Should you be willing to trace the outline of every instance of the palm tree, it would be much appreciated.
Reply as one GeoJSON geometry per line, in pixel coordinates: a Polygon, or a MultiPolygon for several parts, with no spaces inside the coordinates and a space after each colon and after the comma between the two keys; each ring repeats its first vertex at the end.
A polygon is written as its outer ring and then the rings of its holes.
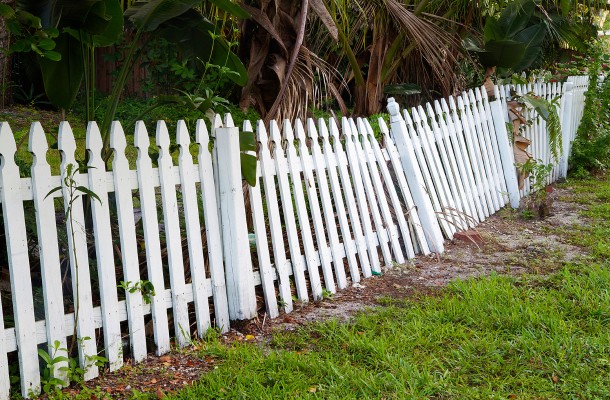
{"type": "MultiPolygon", "coordinates": [[[[343,98],[348,96],[346,88],[348,83],[353,94],[354,114],[367,114],[379,112],[383,106],[384,87],[388,84],[410,82],[418,84],[428,93],[437,92],[446,95],[455,91],[457,82],[456,65],[469,57],[462,51],[460,36],[464,26],[454,22],[456,16],[463,17],[465,1],[423,0],[413,3],[396,0],[280,0],[265,1],[253,0],[244,5],[253,17],[242,26],[241,57],[247,61],[250,80],[242,92],[241,103],[243,108],[253,105],[267,118],[303,116],[310,102],[331,97],[335,98],[345,113],[343,98]]],[[[477,17],[481,12],[468,9],[470,17],[477,17]]]]}
{"type": "MultiPolygon", "coordinates": [[[[466,36],[482,39],[486,19],[497,16],[513,1],[501,0],[247,0],[245,6],[253,17],[242,25],[240,56],[248,66],[249,80],[242,92],[240,104],[244,109],[252,105],[266,118],[305,116],[308,106],[330,98],[336,99],[343,112],[348,112],[343,100],[349,100],[354,106],[353,112],[360,115],[376,113],[383,109],[384,90],[392,85],[410,83],[419,86],[424,97],[446,96],[462,90],[467,83],[461,76],[460,67],[467,66],[483,71],[477,62],[471,58],[461,44],[466,36]]],[[[604,1],[553,1],[537,1],[537,19],[545,24],[548,33],[543,46],[547,58],[558,48],[568,43],[584,43],[587,32],[591,32],[590,17],[595,7],[608,7],[604,1]]]]}

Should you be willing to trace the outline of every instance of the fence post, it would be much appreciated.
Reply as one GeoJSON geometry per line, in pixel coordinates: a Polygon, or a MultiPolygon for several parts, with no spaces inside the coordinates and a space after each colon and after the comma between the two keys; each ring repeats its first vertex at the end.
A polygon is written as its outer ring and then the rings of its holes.
{"type": "MultiPolygon", "coordinates": [[[[502,169],[504,176],[511,206],[518,209],[520,201],[520,195],[514,158],[513,147],[509,141],[504,117],[505,112],[499,99],[490,103],[491,112],[502,165],[502,169]]],[[[496,93],[496,98],[500,97],[496,93]]]]}
{"type": "Polygon", "coordinates": [[[440,254],[444,251],[444,241],[442,233],[430,199],[426,191],[423,177],[418,165],[414,149],[412,144],[408,139],[407,126],[400,113],[400,108],[393,98],[389,98],[387,108],[390,115],[391,130],[407,180],[425,235],[432,251],[435,251],[440,254]]]}
{"type": "Polygon", "coordinates": [[[559,178],[563,178],[567,177],[569,152],[570,152],[571,142],[573,135],[572,128],[574,125],[572,120],[573,110],[573,83],[569,81],[564,84],[563,96],[561,106],[562,149],[560,160],[559,178]]]}
{"type": "Polygon", "coordinates": [[[253,273],[242,185],[242,178],[240,164],[239,129],[234,127],[216,129],[215,146],[217,150],[219,200],[222,236],[225,265],[227,292],[229,307],[229,317],[233,320],[242,320],[254,318],[256,314],[256,300],[254,288],[253,273]]]}

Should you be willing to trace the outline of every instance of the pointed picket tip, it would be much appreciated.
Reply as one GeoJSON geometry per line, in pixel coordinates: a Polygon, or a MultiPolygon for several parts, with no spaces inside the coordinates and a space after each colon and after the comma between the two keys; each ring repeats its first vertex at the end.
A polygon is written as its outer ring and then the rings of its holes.
{"type": "Polygon", "coordinates": [[[325,119],[323,118],[319,118],[318,121],[317,126],[318,130],[317,132],[319,136],[320,137],[324,140],[328,141],[329,133],[328,126],[325,119]]]}
{"type": "Polygon", "coordinates": [[[244,132],[254,132],[253,129],[251,122],[251,121],[246,119],[246,120],[243,121],[242,130],[244,132]]]}
{"type": "Polygon", "coordinates": [[[427,103],[426,104],[426,110],[428,115],[431,119],[435,120],[436,116],[433,105],[433,104],[429,102],[427,103]]]}
{"type": "Polygon", "coordinates": [[[312,118],[308,118],[307,121],[307,133],[308,137],[312,140],[312,145],[318,143],[318,139],[319,137],[315,122],[312,118]]]}
{"type": "Polygon", "coordinates": [[[258,120],[257,122],[256,135],[257,141],[261,143],[262,148],[265,149],[268,144],[268,137],[266,128],[263,120],[258,120]]]}
{"type": "Polygon", "coordinates": [[[342,133],[344,138],[349,141],[350,140],[352,135],[351,128],[348,117],[342,117],[341,121],[342,129],[342,133]]]}
{"type": "Polygon", "coordinates": [[[474,91],[477,102],[482,102],[481,88],[477,87],[474,91]]]}
{"type": "MultiPolygon", "coordinates": [[[[449,114],[450,110],[449,108],[448,101],[443,98],[443,99],[440,100],[440,104],[443,111],[447,114],[449,114]]],[[[449,97],[449,101],[450,101],[454,98],[453,97],[454,96],[449,97]]]]}
{"type": "Polygon", "coordinates": [[[147,153],[150,146],[150,139],[145,125],[143,121],[137,121],[136,123],[134,135],[134,146],[139,149],[147,153]]]}
{"type": "Polygon", "coordinates": [[[169,133],[165,121],[159,120],[156,127],[156,143],[159,148],[169,151],[170,141],[169,133]]]}
{"type": "Polygon", "coordinates": [[[449,105],[451,109],[455,110],[456,108],[456,98],[454,96],[450,96],[452,97],[449,97],[449,105]]]}
{"type": "Polygon", "coordinates": [[[277,121],[273,120],[270,121],[269,131],[270,139],[275,142],[278,146],[279,144],[281,149],[281,140],[282,142],[281,132],[277,123],[277,121]]]}
{"type": "MultiPolygon", "coordinates": [[[[480,89],[481,97],[484,102],[488,102],[489,101],[489,97],[486,89],[484,88],[486,87],[481,87],[480,89]]],[[[494,85],[494,93],[495,95],[497,85],[494,85]]],[[[497,97],[496,95],[496,99],[499,99],[498,95],[497,97]]]]}
{"type": "Polygon", "coordinates": [[[500,91],[498,86],[497,84],[494,88],[494,94],[497,100],[499,100],[501,98],[500,95],[500,91]]]}
{"type": "MultiPolygon", "coordinates": [[[[46,136],[40,122],[37,121],[32,123],[30,128],[28,142],[28,150],[35,155],[39,155],[46,160],[46,153],[48,150],[48,144],[46,136]]],[[[0,150],[2,147],[0,145],[0,150]]]]}
{"type": "Polygon", "coordinates": [[[110,138],[109,142],[110,148],[114,150],[117,154],[120,153],[124,153],[127,146],[126,138],[122,127],[119,121],[113,121],[111,125],[110,134],[110,138]]]}
{"type": "Polygon", "coordinates": [[[417,111],[421,122],[423,123],[421,124],[427,124],[428,122],[428,117],[424,109],[421,105],[417,107],[417,111]]]}
{"type": "Polygon", "coordinates": [[[363,118],[365,129],[365,135],[367,135],[369,136],[369,140],[376,140],[375,133],[370,122],[367,118],[363,118]]]}
{"type": "Polygon", "coordinates": [[[294,135],[292,126],[289,120],[285,119],[283,122],[283,127],[284,139],[289,142],[290,142],[291,144],[294,139],[294,135]]]}
{"type": "Polygon", "coordinates": [[[101,157],[101,151],[103,147],[103,143],[100,131],[98,126],[95,121],[90,121],[87,126],[86,139],[86,149],[90,152],[91,158],[96,158],[101,157]]]}
{"type": "Polygon", "coordinates": [[[360,134],[361,135],[366,137],[368,134],[367,130],[366,125],[363,118],[359,117],[358,117],[356,121],[357,123],[357,127],[360,134]]]}
{"type": "Polygon", "coordinates": [[[407,125],[412,126],[413,124],[413,119],[412,121],[411,116],[406,108],[405,110],[404,108],[403,112],[403,116],[404,120],[405,121],[407,125]]]}
{"type": "Polygon", "coordinates": [[[381,132],[385,135],[389,135],[389,130],[384,118],[382,117],[378,117],[378,124],[381,132]]]}
{"type": "Polygon", "coordinates": [[[463,91],[461,98],[458,98],[458,107],[461,99],[464,107],[468,107],[470,104],[468,93],[464,92],[463,91]]]}
{"type": "Polygon", "coordinates": [[[215,135],[215,131],[217,128],[221,128],[223,125],[222,120],[219,114],[215,114],[212,119],[212,135],[215,135]]]}
{"type": "Polygon", "coordinates": [[[363,134],[363,132],[361,132],[356,122],[353,118],[349,118],[349,120],[351,131],[352,136],[354,139],[354,141],[359,141],[359,136],[363,134]]]}
{"type": "Polygon", "coordinates": [[[0,153],[5,157],[12,158],[17,151],[16,144],[11,128],[7,122],[0,122],[0,153]]]}
{"type": "Polygon", "coordinates": [[[476,98],[474,93],[472,89],[468,90],[468,99],[471,105],[476,106],[476,98]]]}
{"type": "Polygon", "coordinates": [[[196,133],[195,142],[203,146],[207,146],[209,143],[209,135],[207,127],[204,120],[202,119],[198,119],[196,123],[196,133]]]}
{"type": "Polygon", "coordinates": [[[177,124],[176,137],[176,142],[181,148],[183,147],[187,149],[188,152],[188,147],[190,144],[190,137],[189,135],[187,126],[184,120],[179,120],[177,124]]]}
{"type": "Polygon", "coordinates": [[[418,125],[420,124],[421,120],[418,109],[414,107],[411,110],[411,116],[415,124],[418,125]]]}
{"type": "Polygon", "coordinates": [[[330,124],[329,130],[330,128],[330,135],[334,138],[332,139],[338,140],[339,138],[339,129],[337,123],[337,122],[334,118],[330,118],[329,121],[329,126],[330,124]]]}
{"type": "Polygon", "coordinates": [[[463,98],[464,97],[460,96],[458,97],[457,98],[457,105],[459,110],[463,112],[465,107],[465,103],[463,98]]]}
{"type": "Polygon", "coordinates": [[[297,118],[295,121],[295,133],[296,138],[300,141],[299,145],[302,146],[306,145],[306,139],[305,130],[301,120],[297,118]]]}
{"type": "Polygon", "coordinates": [[[434,103],[434,108],[435,112],[439,117],[440,118],[444,112],[442,106],[441,108],[441,103],[437,100],[436,100],[432,103],[434,103]]]}
{"type": "Polygon", "coordinates": [[[227,127],[235,127],[233,119],[231,114],[230,113],[226,113],[224,116],[224,126],[227,127]]]}
{"type": "Polygon", "coordinates": [[[67,154],[73,154],[76,150],[76,145],[73,134],[70,124],[66,121],[62,121],[59,126],[58,139],[58,149],[63,152],[67,154]]]}

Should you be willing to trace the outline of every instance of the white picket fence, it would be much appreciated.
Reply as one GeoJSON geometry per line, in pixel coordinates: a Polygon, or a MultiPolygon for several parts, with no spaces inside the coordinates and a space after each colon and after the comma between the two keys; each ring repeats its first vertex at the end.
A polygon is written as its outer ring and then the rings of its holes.
{"type": "MultiPolygon", "coordinates": [[[[533,83],[525,85],[508,85],[496,87],[496,96],[501,99],[504,108],[512,90],[519,95],[531,93],[550,101],[556,98],[561,98],[557,105],[562,127],[562,145],[561,154],[558,160],[554,159],[549,143],[549,139],[546,121],[534,110],[526,110],[524,116],[532,124],[522,127],[524,136],[532,142],[527,150],[534,159],[545,165],[552,165],[551,171],[547,178],[546,183],[551,184],[561,177],[565,177],[567,173],[569,155],[584,110],[585,94],[588,87],[588,76],[574,76],[568,78],[565,83],[533,83]]],[[[530,180],[525,180],[524,186],[520,193],[521,197],[529,195],[532,189],[530,180]]],[[[507,113],[506,122],[510,121],[507,113]]]]}
{"type": "MultiPolygon", "coordinates": [[[[0,400],[9,398],[9,360],[18,362],[21,392],[24,396],[39,393],[41,369],[38,347],[57,357],[65,355],[76,325],[79,359],[87,380],[99,375],[91,357],[99,354],[108,359],[110,371],[120,368],[127,353],[137,363],[149,352],[168,353],[172,336],[178,346],[186,346],[194,333],[202,337],[211,326],[226,332],[231,320],[254,318],[263,306],[270,319],[292,310],[294,301],[317,300],[419,254],[442,253],[444,240],[460,230],[471,229],[509,202],[516,207],[522,194],[518,191],[513,155],[505,124],[504,96],[490,103],[485,92],[479,89],[401,112],[397,103],[389,99],[390,127],[380,118],[381,144],[367,119],[324,120],[264,125],[260,120],[254,129],[247,121],[241,131],[254,133],[259,144],[257,185],[243,190],[239,159],[239,132],[230,115],[214,118],[209,133],[204,121],[197,121],[193,144],[185,122],[178,122],[175,140],[180,152],[176,166],[170,152],[170,134],[162,120],[156,127],[157,167],[150,158],[150,138],[143,123],[136,124],[133,144],[139,154],[133,170],[126,156],[127,140],[119,122],[113,124],[109,143],[114,155],[108,172],[101,157],[102,138],[95,122],[88,126],[86,140],[89,170],[73,175],[76,183],[100,196],[83,203],[81,190],[70,196],[70,186],[46,196],[62,183],[63,176],[54,176],[46,159],[48,144],[41,125],[35,122],[30,130],[29,149],[34,158],[30,177],[21,177],[15,160],[16,142],[8,124],[0,124],[0,192],[10,280],[0,283],[12,296],[11,312],[0,309],[0,390],[0,400]],[[141,291],[118,288],[120,280],[133,284],[148,279],[156,291],[148,305],[141,291]],[[36,233],[26,230],[26,213],[35,208],[36,233]],[[91,227],[85,209],[90,208],[91,227]],[[62,207],[54,200],[62,198],[62,207]]],[[[582,112],[580,104],[587,82],[578,78],[550,93],[561,93],[564,148],[568,150],[582,112]]],[[[76,165],[74,136],[68,123],[60,124],[58,143],[64,175],[69,164],[76,165]]],[[[538,154],[545,154],[543,123],[530,136],[538,154]]],[[[62,361],[53,365],[55,377],[65,378],[62,361]]],[[[557,167],[553,179],[566,173],[557,167]]]]}

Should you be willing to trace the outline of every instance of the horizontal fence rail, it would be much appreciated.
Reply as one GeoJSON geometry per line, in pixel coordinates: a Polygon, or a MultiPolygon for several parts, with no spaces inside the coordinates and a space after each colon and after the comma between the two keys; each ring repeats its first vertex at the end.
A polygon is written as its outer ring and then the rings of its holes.
{"type": "MultiPolygon", "coordinates": [[[[0,263],[0,399],[9,399],[11,366],[17,364],[22,396],[40,393],[42,368],[39,349],[58,359],[49,373],[66,382],[66,358],[73,343],[86,381],[99,375],[98,358],[103,357],[111,371],[121,368],[126,356],[139,363],[149,352],[168,353],[172,339],[177,346],[187,346],[193,336],[202,337],[212,326],[224,332],[230,328],[230,321],[254,318],[261,311],[271,318],[293,310],[295,301],[316,301],[420,254],[443,253],[445,239],[477,225],[509,203],[515,208],[532,187],[519,191],[512,147],[506,125],[510,87],[498,87],[493,101],[479,88],[404,111],[392,98],[388,103],[389,121],[379,118],[377,133],[367,118],[322,119],[290,122],[235,126],[230,115],[216,116],[208,126],[201,119],[191,132],[181,120],[172,136],[163,120],[158,122],[153,139],[142,122],[136,124],[133,136],[125,134],[119,122],[113,123],[110,134],[111,161],[103,161],[101,132],[93,121],[87,128],[85,146],[88,154],[86,166],[76,160],[76,142],[70,125],[64,121],[59,128],[60,174],[54,174],[46,158],[50,150],[42,125],[33,122],[27,142],[34,161],[25,177],[20,172],[15,138],[7,123],[0,124],[0,195],[7,266],[0,263]],[[240,132],[256,138],[257,177],[255,187],[243,184],[239,153],[240,132]]],[[[516,93],[532,92],[550,100],[561,95],[558,105],[562,124],[563,153],[557,161],[551,157],[545,123],[534,113],[528,115],[534,122],[524,129],[535,158],[553,165],[548,184],[565,175],[569,151],[582,114],[583,96],[589,82],[583,77],[571,77],[566,84],[516,86],[516,93]]]]}

